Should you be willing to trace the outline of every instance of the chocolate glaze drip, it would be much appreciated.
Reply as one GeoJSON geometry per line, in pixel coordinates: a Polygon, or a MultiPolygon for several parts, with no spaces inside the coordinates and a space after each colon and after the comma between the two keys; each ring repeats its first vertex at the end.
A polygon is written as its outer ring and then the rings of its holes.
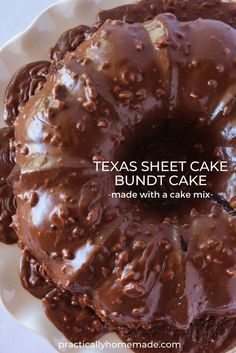
{"type": "MultiPolygon", "coordinates": [[[[38,298],[42,299],[45,311],[50,319],[61,332],[72,342],[91,342],[97,339],[105,333],[115,330],[110,324],[110,327],[106,326],[88,305],[88,297],[84,295],[73,296],[70,292],[57,288],[48,280],[46,272],[40,270],[41,266],[35,261],[26,250],[22,258],[21,269],[22,283],[29,292],[38,298]]],[[[194,352],[209,353],[207,352],[222,353],[222,346],[228,347],[232,346],[232,340],[235,336],[236,332],[236,319],[222,316],[209,316],[211,315],[195,320],[191,325],[188,331],[180,330],[165,324],[159,324],[147,331],[142,329],[134,330],[123,327],[116,328],[116,330],[119,334],[121,339],[128,343],[147,343],[151,341],[156,342],[179,342],[183,348],[172,348],[173,353],[187,352],[196,353],[194,352]]],[[[153,349],[145,349],[145,352],[153,352],[153,349]]],[[[142,352],[142,349],[136,348],[135,352],[142,352]]]]}
{"type": "Polygon", "coordinates": [[[114,19],[123,20],[131,23],[142,22],[152,19],[155,16],[161,13],[169,12],[174,14],[179,20],[184,21],[196,20],[198,18],[218,20],[228,24],[235,28],[236,26],[236,3],[231,3],[223,2],[220,0],[164,0],[166,1],[158,0],[142,0],[135,4],[134,4],[117,7],[117,8],[105,11],[101,11],[98,18],[102,23],[108,19],[114,19]]]}
{"type": "Polygon", "coordinates": [[[49,71],[50,63],[46,61],[39,61],[27,65],[22,68],[15,74],[10,83],[7,89],[5,97],[4,115],[4,119],[6,123],[10,126],[12,126],[15,120],[18,115],[20,110],[29,99],[38,91],[42,88],[46,80],[46,77],[49,71]]]}
{"type": "MultiPolygon", "coordinates": [[[[151,341],[158,342],[180,342],[183,348],[172,348],[170,352],[175,353],[185,352],[196,353],[209,353],[207,352],[221,353],[226,351],[226,347],[230,347],[232,338],[235,337],[236,331],[236,320],[232,318],[208,316],[197,320],[192,324],[188,332],[177,330],[170,326],[166,325],[160,325],[153,328],[147,332],[142,330],[122,332],[120,336],[125,342],[145,342],[147,343],[151,341]]],[[[145,352],[151,353],[155,349],[146,349],[145,352]]],[[[142,349],[137,348],[135,352],[143,352],[142,349]]]]}
{"type": "MultiPolygon", "coordinates": [[[[182,348],[176,351],[190,353],[222,353],[235,345],[235,240],[236,220],[232,211],[235,207],[235,190],[234,173],[235,163],[234,94],[236,81],[234,52],[236,33],[227,23],[235,27],[235,4],[224,4],[219,1],[146,1],[99,13],[98,31],[91,37],[89,28],[80,26],[64,34],[51,52],[51,57],[57,61],[65,58],[47,80],[43,79],[44,87],[33,97],[27,92],[25,102],[18,97],[9,119],[13,120],[20,113],[15,123],[17,159],[21,174],[15,189],[17,197],[17,214],[14,224],[22,245],[34,256],[22,261],[23,285],[36,296],[43,297],[47,314],[59,329],[72,341],[91,341],[107,330],[116,331],[123,340],[157,340],[182,343],[182,348]],[[195,157],[191,146],[200,146],[199,158],[228,160],[230,168],[229,173],[211,177],[208,186],[215,196],[211,200],[183,207],[163,209],[133,201],[108,199],[108,193],[114,191],[113,176],[95,175],[92,166],[93,159],[122,160],[130,158],[130,151],[134,153],[158,136],[160,140],[165,132],[177,144],[187,137],[189,148],[187,158],[195,157]],[[156,15],[166,11],[174,13],[180,20],[194,20],[200,17],[223,21],[200,20],[181,24],[172,14],[156,15]],[[49,288],[44,282],[45,273],[56,288],[49,288]],[[77,330],[79,321],[85,330],[77,330]]],[[[14,81],[26,76],[27,86],[30,81],[27,66],[14,81]]],[[[11,85],[7,94],[11,97],[11,85]]]]}
{"type": "Polygon", "coordinates": [[[109,330],[94,312],[87,305],[86,296],[74,296],[69,292],[58,288],[48,277],[44,269],[30,254],[26,249],[22,255],[20,271],[22,284],[33,296],[43,300],[43,305],[48,316],[58,329],[62,331],[69,340],[73,342],[82,342],[86,337],[86,341],[92,341],[100,337],[109,330]]]}
{"type": "Polygon", "coordinates": [[[0,130],[0,241],[9,244],[16,242],[17,238],[16,234],[10,226],[12,222],[12,216],[15,212],[16,207],[15,203],[15,199],[11,185],[11,178],[10,176],[15,165],[14,154],[11,150],[10,146],[10,142],[13,138],[14,132],[12,128],[4,128],[0,130]]]}
{"type": "Polygon", "coordinates": [[[64,58],[65,54],[69,51],[74,51],[81,43],[83,41],[91,35],[95,30],[95,28],[91,28],[87,26],[80,25],[63,33],[54,47],[50,49],[50,58],[53,60],[59,61],[64,58]]]}
{"type": "Polygon", "coordinates": [[[48,316],[58,329],[63,332],[68,339],[73,342],[91,342],[97,339],[109,331],[106,326],[94,312],[93,310],[88,307],[81,307],[81,300],[76,300],[76,298],[72,296],[70,292],[55,289],[44,297],[43,302],[46,312],[48,316]]]}
{"type": "Polygon", "coordinates": [[[24,288],[29,291],[32,295],[40,299],[42,299],[50,292],[55,289],[55,285],[51,282],[42,266],[33,258],[27,250],[25,250],[21,259],[20,270],[21,281],[24,288]]]}

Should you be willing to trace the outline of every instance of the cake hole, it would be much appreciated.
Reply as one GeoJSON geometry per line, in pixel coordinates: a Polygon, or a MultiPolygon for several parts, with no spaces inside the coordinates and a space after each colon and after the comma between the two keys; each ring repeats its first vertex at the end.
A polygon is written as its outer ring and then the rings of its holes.
{"type": "MultiPolygon", "coordinates": [[[[196,161],[201,163],[206,162],[215,162],[219,159],[215,155],[217,144],[214,138],[212,129],[207,125],[203,127],[199,124],[190,123],[184,122],[183,124],[180,118],[174,121],[168,120],[161,130],[152,140],[142,143],[142,147],[137,146],[133,148],[129,155],[128,162],[135,161],[140,165],[144,161],[154,162],[161,161],[187,161],[183,172],[166,172],[164,180],[162,185],[149,186],[139,185],[120,187],[118,191],[128,192],[129,191],[135,192],[139,195],[142,193],[155,192],[161,197],[153,198],[140,198],[145,207],[156,207],[164,216],[168,216],[170,212],[174,212],[179,215],[193,208],[199,207],[201,203],[205,201],[205,198],[193,199],[194,193],[198,193],[209,192],[208,185],[212,185],[217,177],[216,172],[205,172],[201,173],[192,171],[189,167],[192,161],[196,161]],[[180,185],[174,186],[169,183],[169,179],[173,174],[180,178],[184,175],[188,180],[190,176],[198,176],[205,173],[207,180],[207,186],[191,185],[180,185]],[[191,198],[162,198],[163,193],[171,194],[177,194],[182,192],[191,194],[191,198]]],[[[159,175],[164,173],[152,172],[151,171],[138,173],[128,173],[127,177],[131,185],[134,177],[138,175],[142,178],[145,175],[159,175]]]]}

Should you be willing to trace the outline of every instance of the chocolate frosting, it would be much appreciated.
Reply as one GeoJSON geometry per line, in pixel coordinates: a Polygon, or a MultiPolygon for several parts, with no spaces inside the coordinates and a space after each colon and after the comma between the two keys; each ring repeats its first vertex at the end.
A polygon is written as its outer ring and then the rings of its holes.
{"type": "Polygon", "coordinates": [[[93,29],[87,26],[80,25],[63,33],[54,47],[50,49],[50,58],[53,60],[59,61],[64,58],[65,54],[69,51],[69,52],[73,51],[87,38],[95,31],[95,28],[93,29]]]}
{"type": "Polygon", "coordinates": [[[236,247],[235,192],[235,133],[234,102],[236,82],[236,70],[234,52],[236,44],[235,19],[235,4],[226,4],[219,1],[146,1],[133,5],[129,5],[100,13],[96,32],[80,26],[64,34],[51,52],[51,57],[57,61],[56,68],[48,74],[48,65],[44,76],[39,73],[40,90],[27,91],[24,101],[18,94],[11,110],[11,97],[22,80],[29,87],[30,79],[29,68],[25,67],[13,80],[7,92],[8,121],[15,121],[16,162],[20,169],[20,178],[13,188],[17,199],[17,210],[14,219],[14,227],[26,252],[22,264],[23,285],[35,295],[43,299],[47,314],[60,330],[72,341],[93,340],[106,331],[115,330],[123,340],[156,340],[181,342],[182,347],[175,352],[199,353],[224,352],[235,345],[236,310],[235,251],[236,247]],[[124,160],[144,158],[161,159],[174,152],[177,160],[228,160],[229,172],[219,175],[209,175],[208,188],[212,194],[211,200],[196,203],[191,200],[177,206],[145,204],[140,200],[120,200],[108,198],[108,194],[114,191],[114,174],[94,173],[93,160],[124,160]],[[78,322],[82,322],[85,329],[77,331],[78,322]]]}
{"type": "Polygon", "coordinates": [[[98,18],[101,23],[108,19],[117,19],[132,23],[139,22],[143,22],[151,19],[155,16],[161,13],[165,13],[169,12],[173,14],[181,21],[188,21],[195,20],[200,18],[205,19],[212,19],[221,21],[230,25],[235,28],[236,26],[236,3],[218,0],[145,0],[129,5],[122,6],[109,10],[100,12],[98,18]]]}
{"type": "MultiPolygon", "coordinates": [[[[67,337],[71,342],[91,342],[100,337],[105,333],[115,329],[110,326],[106,325],[94,312],[88,305],[88,296],[85,295],[81,296],[72,295],[69,291],[61,290],[53,286],[52,282],[48,281],[47,276],[36,264],[35,259],[32,259],[29,253],[25,252],[23,258],[21,269],[22,282],[25,288],[38,298],[42,298],[46,313],[50,319],[67,337]]],[[[201,352],[205,353],[212,352],[218,353],[225,351],[228,347],[232,346],[232,340],[235,336],[236,330],[235,319],[223,315],[214,316],[208,315],[194,321],[190,326],[189,330],[179,330],[169,325],[161,323],[150,329],[148,331],[141,329],[134,330],[127,327],[118,327],[116,330],[122,339],[128,343],[147,343],[151,341],[158,342],[179,342],[184,349],[184,352],[201,352]]],[[[177,353],[182,352],[183,348],[172,348],[172,352],[177,353]]],[[[154,350],[146,348],[145,351],[151,352],[154,350]]],[[[137,353],[143,350],[136,348],[137,353]]]]}
{"type": "Polygon", "coordinates": [[[17,238],[16,234],[10,226],[12,222],[12,216],[15,212],[16,205],[15,204],[15,198],[13,193],[12,186],[11,182],[13,174],[13,168],[15,164],[14,155],[11,146],[11,140],[13,139],[14,133],[12,128],[2,128],[0,131],[0,241],[9,244],[16,242],[17,238]]]}
{"type": "Polygon", "coordinates": [[[55,289],[55,285],[52,282],[48,277],[47,274],[42,265],[39,264],[36,259],[32,257],[30,253],[26,249],[23,251],[23,255],[21,259],[20,268],[21,281],[24,288],[28,290],[31,294],[40,299],[43,299],[47,294],[55,289]]]}
{"type": "Polygon", "coordinates": [[[97,339],[109,331],[104,323],[93,311],[93,310],[86,306],[83,306],[82,300],[77,300],[73,297],[71,293],[67,291],[61,291],[56,288],[46,295],[43,299],[43,303],[47,314],[50,319],[57,327],[61,331],[65,334],[70,341],[75,342],[85,342],[83,341],[91,342],[97,339]]]}
{"type": "Polygon", "coordinates": [[[20,69],[14,76],[9,84],[5,95],[4,118],[5,122],[10,126],[12,126],[15,119],[18,116],[19,112],[24,105],[35,93],[41,89],[46,80],[46,77],[50,67],[50,63],[46,61],[38,61],[27,65],[20,69]]]}

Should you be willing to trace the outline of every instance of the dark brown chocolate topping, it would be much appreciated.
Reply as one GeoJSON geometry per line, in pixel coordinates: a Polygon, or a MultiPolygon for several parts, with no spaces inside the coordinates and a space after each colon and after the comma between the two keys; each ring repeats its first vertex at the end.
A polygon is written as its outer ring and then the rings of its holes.
{"type": "Polygon", "coordinates": [[[86,296],[74,296],[69,292],[58,288],[51,282],[42,266],[38,264],[36,260],[31,255],[26,249],[22,256],[20,269],[22,285],[34,296],[43,300],[43,305],[48,316],[58,329],[62,331],[68,339],[74,342],[83,342],[85,340],[90,342],[100,337],[109,330],[94,312],[92,309],[87,306],[86,300],[86,296]]]}
{"type": "Polygon", "coordinates": [[[108,330],[106,326],[94,312],[93,310],[88,307],[82,307],[79,300],[77,301],[75,297],[73,297],[71,293],[67,291],[63,291],[55,289],[44,297],[43,302],[46,312],[51,321],[56,325],[59,330],[63,332],[68,339],[73,342],[91,342],[97,339],[106,333],[108,330]]]}
{"type": "MultiPolygon", "coordinates": [[[[158,340],[179,341],[183,344],[179,352],[194,353],[221,353],[235,345],[236,279],[235,272],[236,220],[232,211],[235,206],[235,116],[234,101],[236,81],[235,51],[236,47],[236,31],[225,23],[235,26],[235,4],[222,4],[218,1],[147,1],[100,13],[99,30],[91,37],[87,27],[79,27],[63,35],[51,54],[55,60],[64,58],[57,70],[51,73],[40,91],[24,103],[15,123],[16,157],[21,173],[15,191],[17,198],[17,214],[14,220],[16,230],[22,244],[38,262],[56,287],[44,300],[47,313],[61,331],[73,341],[96,339],[105,326],[119,333],[123,339],[158,340]],[[140,158],[140,153],[150,159],[174,153],[176,159],[228,160],[230,172],[210,177],[208,188],[214,194],[211,200],[195,203],[191,200],[174,208],[143,203],[139,200],[110,199],[107,195],[114,190],[114,174],[95,174],[93,160],[125,160],[140,158]],[[99,323],[93,334],[89,331],[76,332],[76,318],[85,320],[87,329],[97,319],[99,323]],[[180,22],[171,14],[155,15],[166,10],[190,22],[180,22]],[[168,137],[168,147],[157,149],[156,141],[164,144],[168,137]],[[199,17],[224,20],[222,21],[202,20],[190,21],[199,17]],[[189,147],[183,157],[183,139],[189,147]],[[74,297],[79,304],[72,310],[74,297]],[[62,323],[61,314],[65,317],[68,324],[62,323]],[[84,308],[79,307],[84,298],[84,308]]],[[[36,295],[29,279],[32,272],[39,272],[36,263],[28,259],[22,268],[25,284],[36,295]]]]}
{"type": "Polygon", "coordinates": [[[15,212],[16,207],[15,203],[15,199],[12,188],[11,183],[12,178],[10,178],[14,165],[15,165],[14,154],[11,150],[10,145],[14,135],[14,132],[12,128],[2,128],[0,131],[0,241],[9,244],[16,242],[17,238],[16,234],[10,226],[12,222],[12,216],[15,212]]]}
{"type": "Polygon", "coordinates": [[[50,62],[44,61],[39,61],[27,65],[20,69],[15,75],[12,79],[7,89],[5,97],[4,118],[5,122],[10,126],[12,126],[15,119],[18,115],[20,110],[29,99],[38,91],[42,88],[49,70],[50,62]]]}
{"type": "Polygon", "coordinates": [[[25,250],[21,259],[20,270],[20,274],[21,280],[23,287],[27,290],[34,296],[40,299],[42,299],[50,292],[55,289],[55,285],[51,282],[42,266],[35,260],[27,250],[25,250]]]}
{"type": "MultiPolygon", "coordinates": [[[[233,318],[208,316],[197,320],[192,324],[188,332],[174,329],[173,327],[166,325],[159,325],[148,331],[141,330],[124,332],[120,333],[120,337],[126,342],[147,343],[152,341],[155,342],[179,342],[182,348],[171,348],[171,353],[179,353],[183,352],[194,353],[207,353],[211,352],[218,353],[226,352],[228,347],[234,347],[234,338],[236,334],[236,320],[233,318]]],[[[146,348],[145,352],[149,353],[156,352],[160,352],[164,350],[163,348],[158,350],[150,349],[146,348]]],[[[136,348],[135,352],[144,352],[144,350],[136,348]]]]}
{"type": "Polygon", "coordinates": [[[50,58],[53,60],[59,61],[64,58],[65,54],[68,52],[74,51],[92,32],[94,32],[95,28],[93,29],[87,26],[80,25],[63,33],[54,47],[50,49],[50,58]]]}
{"type": "MultiPolygon", "coordinates": [[[[158,343],[162,342],[175,343],[180,343],[181,347],[172,348],[173,353],[187,352],[194,353],[210,353],[208,352],[221,353],[226,351],[222,346],[229,348],[234,346],[234,340],[236,332],[235,318],[216,316],[206,316],[196,320],[192,323],[188,331],[182,330],[177,330],[174,327],[161,323],[147,331],[142,329],[132,330],[128,328],[122,327],[115,328],[111,326],[108,328],[100,319],[88,306],[88,298],[86,295],[76,296],[72,296],[70,292],[59,289],[53,286],[51,282],[44,278],[46,275],[45,271],[41,271],[35,260],[31,263],[31,258],[29,253],[25,252],[22,259],[21,268],[23,279],[23,284],[27,290],[37,297],[43,299],[44,308],[48,316],[58,329],[72,342],[91,342],[100,337],[105,333],[111,331],[116,330],[124,341],[128,343],[138,344],[154,342],[158,343]]],[[[153,352],[153,348],[146,348],[144,352],[153,352]]],[[[144,351],[137,345],[135,351],[140,352],[144,351]]],[[[159,352],[158,348],[154,351],[159,352]]]]}
{"type": "Polygon", "coordinates": [[[99,21],[103,22],[108,19],[121,20],[132,23],[143,22],[151,19],[155,16],[161,13],[165,13],[169,12],[174,14],[180,21],[189,21],[201,18],[218,20],[228,24],[235,28],[236,26],[236,5],[235,3],[218,0],[146,0],[142,0],[137,3],[118,7],[114,9],[99,12],[99,21]]]}

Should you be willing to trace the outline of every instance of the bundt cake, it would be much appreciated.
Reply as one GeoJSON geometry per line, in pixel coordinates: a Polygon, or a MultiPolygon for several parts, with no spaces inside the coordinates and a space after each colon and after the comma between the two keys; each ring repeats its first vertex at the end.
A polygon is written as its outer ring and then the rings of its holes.
{"type": "MultiPolygon", "coordinates": [[[[3,176],[5,184],[10,173],[16,200],[16,209],[12,225],[18,237],[18,243],[24,253],[21,264],[21,273],[23,286],[43,300],[46,312],[55,325],[73,342],[86,341],[91,342],[106,332],[116,331],[125,342],[132,342],[134,349],[142,351],[145,342],[180,342],[171,352],[200,353],[223,353],[235,346],[236,342],[236,217],[236,181],[235,177],[236,157],[235,108],[236,78],[236,5],[213,0],[176,1],[144,0],[139,3],[101,12],[98,23],[92,27],[80,26],[63,34],[56,46],[50,50],[51,62],[37,62],[26,66],[17,73],[8,87],[5,104],[5,120],[10,125],[7,136],[12,137],[14,129],[14,145],[11,149],[10,167],[3,176]],[[227,162],[227,171],[208,173],[205,189],[209,197],[200,199],[146,200],[111,197],[117,190],[114,180],[119,173],[115,170],[103,171],[94,167],[105,161],[113,163],[136,161],[169,161],[227,162]],[[12,171],[14,157],[17,164],[12,171]]],[[[186,192],[184,187],[164,185],[161,191],[186,192]]],[[[164,349],[155,345],[156,353],[164,349]]],[[[126,188],[121,186],[120,191],[127,192],[126,188]]],[[[187,191],[192,192],[194,187],[190,186],[187,191]]]]}

